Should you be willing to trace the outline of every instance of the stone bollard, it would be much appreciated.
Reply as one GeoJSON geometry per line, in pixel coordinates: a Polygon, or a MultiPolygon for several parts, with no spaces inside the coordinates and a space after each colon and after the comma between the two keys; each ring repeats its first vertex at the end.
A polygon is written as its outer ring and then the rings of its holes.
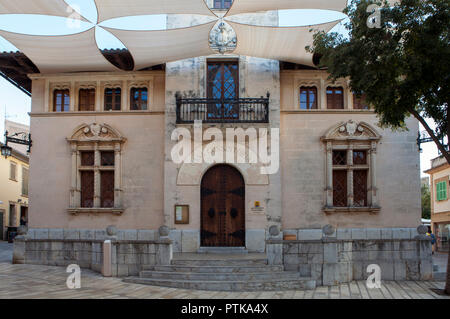
{"type": "Polygon", "coordinates": [[[103,244],[103,260],[102,273],[104,277],[111,277],[112,275],[112,244],[111,240],[105,240],[103,244]]]}
{"type": "Polygon", "coordinates": [[[279,226],[274,225],[269,228],[269,239],[266,241],[266,245],[267,255],[269,265],[282,265],[283,263],[283,244],[282,240],[279,239],[280,231],[278,227],[279,226]]]}
{"type": "Polygon", "coordinates": [[[28,228],[25,226],[20,226],[18,229],[18,236],[15,237],[13,247],[13,254],[12,263],[15,264],[25,264],[26,243],[28,228]]]}
{"type": "Polygon", "coordinates": [[[332,286],[340,283],[342,280],[339,273],[338,256],[338,246],[336,240],[336,232],[335,228],[331,225],[327,225],[322,228],[323,236],[322,240],[323,242],[323,267],[322,284],[325,286],[332,286]]]}
{"type": "Polygon", "coordinates": [[[169,236],[170,231],[169,227],[165,226],[161,226],[159,229],[159,242],[156,246],[156,264],[159,265],[170,265],[171,261],[173,257],[173,251],[172,242],[169,236]]]}
{"type": "Polygon", "coordinates": [[[103,254],[102,267],[102,274],[106,277],[113,277],[117,276],[118,269],[117,256],[117,248],[118,246],[113,243],[117,244],[118,236],[117,237],[118,231],[117,226],[111,225],[106,228],[106,237],[104,242],[102,245],[103,254]]]}

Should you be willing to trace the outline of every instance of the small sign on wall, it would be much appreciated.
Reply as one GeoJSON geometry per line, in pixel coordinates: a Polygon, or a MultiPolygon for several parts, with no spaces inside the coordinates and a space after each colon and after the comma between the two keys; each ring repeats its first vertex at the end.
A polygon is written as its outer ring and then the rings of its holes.
{"type": "Polygon", "coordinates": [[[261,202],[260,201],[256,201],[251,203],[251,212],[254,213],[263,213],[265,212],[265,208],[261,206],[261,202]]]}
{"type": "Polygon", "coordinates": [[[189,224],[189,205],[175,205],[175,217],[174,215],[175,224],[189,224]]]}

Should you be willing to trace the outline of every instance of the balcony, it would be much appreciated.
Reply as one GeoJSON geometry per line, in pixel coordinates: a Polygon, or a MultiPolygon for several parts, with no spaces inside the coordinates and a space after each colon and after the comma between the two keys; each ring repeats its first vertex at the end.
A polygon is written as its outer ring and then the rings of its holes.
{"type": "Polygon", "coordinates": [[[222,99],[196,98],[186,98],[176,97],[176,106],[177,124],[190,124],[196,121],[202,121],[205,123],[269,123],[269,102],[270,94],[268,93],[266,98],[263,97],[259,98],[222,99]]]}

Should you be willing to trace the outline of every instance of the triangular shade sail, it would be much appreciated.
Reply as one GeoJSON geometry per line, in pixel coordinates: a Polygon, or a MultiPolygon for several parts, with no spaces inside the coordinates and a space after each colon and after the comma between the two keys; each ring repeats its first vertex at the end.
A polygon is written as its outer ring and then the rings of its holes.
{"type": "Polygon", "coordinates": [[[55,16],[68,17],[75,19],[78,18],[81,20],[86,21],[84,18],[78,15],[70,15],[73,11],[72,9],[68,9],[68,4],[63,0],[0,0],[0,14],[38,14],[55,16]]]}
{"type": "Polygon", "coordinates": [[[341,13],[347,5],[347,0],[274,0],[235,0],[232,5],[229,11],[226,15],[229,16],[244,13],[251,13],[255,12],[275,10],[294,9],[318,9],[340,11],[341,13]]]}
{"type": "Polygon", "coordinates": [[[216,23],[216,21],[192,27],[157,31],[130,31],[107,28],[105,28],[119,39],[128,49],[132,55],[135,63],[135,69],[138,70],[155,65],[163,63],[201,56],[206,56],[214,53],[209,46],[209,33],[216,23]]]}
{"type": "Polygon", "coordinates": [[[310,32],[311,29],[315,30],[328,32],[341,21],[341,20],[312,26],[292,27],[269,27],[246,25],[228,21],[235,31],[237,36],[237,45],[234,54],[264,58],[296,63],[310,66],[314,66],[312,59],[312,55],[305,50],[305,46],[312,44],[314,32],[310,32]]]}
{"type": "Polygon", "coordinates": [[[120,17],[141,15],[164,14],[194,14],[214,16],[216,15],[209,9],[204,0],[125,0],[95,0],[98,11],[98,21],[101,22],[110,19],[120,17]]]}
{"type": "Polygon", "coordinates": [[[40,36],[12,33],[0,30],[0,35],[9,41],[28,57],[39,69],[41,73],[81,72],[84,71],[115,71],[119,70],[105,59],[99,50],[95,40],[95,27],[84,32],[71,35],[61,36],[40,36]]]}

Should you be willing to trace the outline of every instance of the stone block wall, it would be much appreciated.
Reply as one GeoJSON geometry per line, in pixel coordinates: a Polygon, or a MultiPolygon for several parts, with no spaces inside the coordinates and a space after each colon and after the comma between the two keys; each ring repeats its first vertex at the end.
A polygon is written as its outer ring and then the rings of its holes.
{"type": "Polygon", "coordinates": [[[14,245],[13,263],[22,264],[33,264],[65,267],[72,264],[76,264],[82,268],[91,269],[97,272],[102,272],[104,262],[103,245],[105,240],[111,240],[112,245],[111,254],[111,275],[115,277],[136,276],[146,266],[170,264],[171,256],[172,240],[160,238],[158,232],[154,231],[118,230],[116,236],[108,236],[106,230],[86,230],[30,229],[26,235],[16,237],[14,245]]]}
{"type": "Polygon", "coordinates": [[[413,228],[401,228],[385,229],[376,228],[372,229],[344,229],[332,230],[325,234],[319,229],[306,229],[284,231],[284,233],[297,234],[297,240],[288,241],[277,239],[268,239],[267,248],[269,263],[274,264],[284,264],[285,270],[298,272],[304,277],[310,277],[316,280],[318,285],[330,286],[355,280],[366,280],[370,274],[366,271],[368,266],[374,264],[381,266],[381,280],[432,280],[431,240],[413,228]]]}

